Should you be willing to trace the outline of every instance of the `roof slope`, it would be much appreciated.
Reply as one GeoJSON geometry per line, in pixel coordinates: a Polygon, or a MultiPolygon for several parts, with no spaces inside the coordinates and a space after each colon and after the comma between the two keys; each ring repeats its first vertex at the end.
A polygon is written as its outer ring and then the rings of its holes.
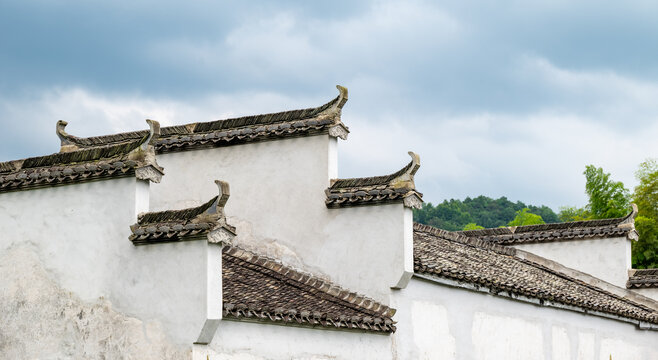
{"type": "Polygon", "coordinates": [[[159,125],[156,121],[147,120],[150,127],[141,137],[127,142],[72,151],[0,163],[0,192],[86,181],[111,177],[134,176],[139,168],[151,167],[151,172],[159,172],[159,176],[137,174],[139,178],[147,178],[158,183],[163,170],[156,164],[153,149],[153,144],[158,137],[159,125]]]}
{"type": "Polygon", "coordinates": [[[541,265],[516,256],[516,249],[498,245],[485,241],[469,238],[425,225],[414,224],[414,272],[489,288],[491,292],[512,294],[539,300],[541,303],[552,302],[643,322],[658,324],[658,313],[645,306],[626,299],[541,265]]]}
{"type": "Polygon", "coordinates": [[[634,269],[632,274],[627,282],[626,287],[629,288],[658,288],[658,269],[639,269],[635,270],[634,269]]]}
{"type": "MultiPolygon", "coordinates": [[[[347,89],[341,86],[337,86],[341,94],[329,102],[318,107],[212,121],[165,127],[161,128],[161,135],[155,146],[158,152],[175,151],[196,148],[224,146],[252,141],[257,141],[275,138],[310,135],[329,132],[335,136],[345,138],[348,131],[347,127],[343,125],[340,119],[341,110],[347,100],[347,89]]],[[[147,133],[143,131],[129,132],[109,135],[84,138],[73,136],[65,132],[66,122],[58,122],[58,135],[62,142],[62,150],[70,147],[77,148],[83,148],[123,143],[143,137],[147,133]]]]}
{"type": "Polygon", "coordinates": [[[275,261],[235,247],[225,247],[223,254],[223,303],[224,317],[248,320],[268,321],[306,326],[312,326],[373,331],[378,332],[395,332],[395,326],[392,318],[395,310],[368,298],[349,291],[314,276],[296,271],[275,261]]]}
{"type": "Polygon", "coordinates": [[[325,190],[326,196],[325,205],[331,208],[349,206],[370,205],[394,202],[403,201],[406,206],[419,208],[422,203],[422,194],[415,190],[414,176],[420,166],[420,160],[418,155],[409,151],[412,161],[404,167],[396,172],[389,175],[372,177],[340,179],[333,179],[330,187],[325,190]]]}
{"type": "Polygon", "coordinates": [[[633,204],[633,211],[626,216],[619,218],[594,220],[560,223],[484,229],[454,232],[465,236],[503,245],[546,242],[580,239],[617,237],[627,236],[631,239],[637,239],[638,235],[633,226],[635,216],[637,215],[637,208],[633,204]]]}

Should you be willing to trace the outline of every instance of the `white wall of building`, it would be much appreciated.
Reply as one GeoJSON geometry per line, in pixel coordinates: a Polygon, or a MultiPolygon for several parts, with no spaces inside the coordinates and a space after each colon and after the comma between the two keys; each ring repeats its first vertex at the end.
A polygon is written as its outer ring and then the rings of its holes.
{"type": "MultiPolygon", "coordinates": [[[[101,301],[118,314],[161,330],[159,337],[175,345],[184,344],[187,348],[197,338],[205,319],[206,293],[206,242],[198,241],[135,247],[129,240],[130,225],[136,222],[136,211],[145,210],[142,203],[148,195],[148,184],[134,178],[115,179],[0,194],[0,226],[3,230],[0,239],[0,256],[15,253],[19,256],[37,260],[21,265],[41,268],[48,284],[53,284],[63,293],[70,294],[72,302],[90,306],[101,301]]],[[[13,309],[1,309],[0,312],[15,312],[13,328],[20,328],[41,325],[22,323],[30,318],[13,309]]],[[[29,277],[18,277],[5,286],[30,289],[29,277]]],[[[108,325],[107,332],[121,333],[121,327],[112,328],[108,325]]],[[[16,270],[4,267],[4,277],[16,270]]],[[[31,300],[48,302],[44,297],[31,300]]],[[[62,323],[73,319],[61,318],[62,323]]]]}
{"type": "Polygon", "coordinates": [[[557,262],[567,267],[586,273],[620,287],[624,289],[628,278],[628,272],[631,268],[631,241],[624,237],[615,238],[599,238],[527,244],[515,244],[514,247],[557,262]]]}
{"type": "Polygon", "coordinates": [[[632,289],[632,291],[639,293],[644,296],[652,299],[658,301],[658,288],[640,288],[636,289],[632,289]]]}
{"type": "Polygon", "coordinates": [[[213,180],[220,179],[229,183],[231,188],[231,197],[226,206],[227,221],[238,228],[235,244],[282,261],[330,280],[350,289],[370,296],[388,304],[388,289],[396,284],[406,269],[411,272],[411,211],[400,204],[330,209],[325,206],[325,190],[330,184],[330,179],[336,177],[336,139],[326,135],[320,135],[190,151],[158,154],[158,163],[166,169],[162,182],[151,187],[151,209],[158,210],[195,206],[215,196],[217,191],[213,180]]]}
{"type": "Polygon", "coordinates": [[[336,330],[319,329],[258,323],[241,322],[222,320],[213,342],[207,346],[196,345],[194,360],[267,360],[314,359],[321,360],[376,359],[380,360],[392,359],[392,344],[390,336],[372,333],[336,330]]]}
{"type": "Polygon", "coordinates": [[[396,320],[400,325],[393,338],[397,359],[512,359],[559,360],[569,359],[588,360],[619,359],[658,359],[657,331],[641,330],[634,324],[588,315],[581,313],[536,305],[479,292],[437,284],[413,277],[406,289],[394,292],[393,305],[397,309],[396,320]]]}

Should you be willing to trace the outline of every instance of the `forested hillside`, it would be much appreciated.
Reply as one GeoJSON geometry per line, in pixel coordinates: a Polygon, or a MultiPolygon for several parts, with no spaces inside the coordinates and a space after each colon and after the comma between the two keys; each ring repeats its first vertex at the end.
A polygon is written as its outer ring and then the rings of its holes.
{"type": "Polygon", "coordinates": [[[561,222],[557,214],[551,209],[545,206],[527,205],[519,201],[513,202],[504,197],[494,199],[484,196],[473,198],[468,197],[462,201],[453,199],[444,201],[435,206],[431,203],[425,203],[422,209],[414,211],[414,221],[443,229],[453,231],[462,230],[469,224],[474,224],[487,228],[493,228],[501,226],[506,226],[516,218],[518,212],[528,208],[530,213],[538,215],[547,223],[561,222]]]}

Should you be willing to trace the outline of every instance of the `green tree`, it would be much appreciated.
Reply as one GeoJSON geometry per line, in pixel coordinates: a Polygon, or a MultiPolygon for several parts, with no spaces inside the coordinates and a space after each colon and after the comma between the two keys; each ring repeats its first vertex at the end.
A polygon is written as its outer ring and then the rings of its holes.
{"type": "Polygon", "coordinates": [[[559,219],[563,222],[582,221],[591,219],[591,215],[586,208],[570,207],[561,207],[558,215],[559,219]]]}
{"type": "Polygon", "coordinates": [[[519,226],[528,225],[545,224],[545,223],[541,216],[531,213],[529,208],[524,208],[524,209],[517,211],[515,217],[512,221],[508,223],[508,226],[519,226]]]}
{"type": "Polygon", "coordinates": [[[634,268],[658,268],[658,164],[655,159],[649,159],[639,165],[638,170],[635,175],[639,183],[634,189],[633,200],[638,208],[638,215],[635,220],[635,226],[640,236],[638,241],[632,243],[632,259],[634,268]]]}
{"type": "Polygon", "coordinates": [[[469,223],[464,226],[463,231],[474,230],[484,229],[484,227],[476,224],[477,223],[469,223]]]}
{"type": "Polygon", "coordinates": [[[604,172],[602,168],[589,164],[584,172],[586,179],[586,192],[589,197],[589,202],[587,208],[593,219],[599,219],[621,217],[627,214],[630,206],[630,193],[624,186],[622,182],[614,181],[610,179],[611,175],[604,172]]]}

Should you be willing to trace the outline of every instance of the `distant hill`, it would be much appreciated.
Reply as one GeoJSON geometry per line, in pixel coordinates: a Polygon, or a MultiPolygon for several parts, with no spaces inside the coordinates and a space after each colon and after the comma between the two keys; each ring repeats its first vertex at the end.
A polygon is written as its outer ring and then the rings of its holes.
{"type": "Polygon", "coordinates": [[[517,203],[509,201],[505,196],[495,200],[485,196],[479,196],[475,198],[468,197],[462,201],[453,199],[444,201],[435,206],[430,203],[424,204],[422,209],[418,210],[414,210],[414,221],[425,224],[437,227],[445,230],[454,231],[462,230],[466,224],[473,223],[488,228],[493,228],[506,225],[515,218],[516,212],[525,208],[529,208],[531,213],[541,216],[545,223],[556,223],[561,221],[555,212],[547,206],[540,206],[528,205],[518,201],[517,203]]]}

